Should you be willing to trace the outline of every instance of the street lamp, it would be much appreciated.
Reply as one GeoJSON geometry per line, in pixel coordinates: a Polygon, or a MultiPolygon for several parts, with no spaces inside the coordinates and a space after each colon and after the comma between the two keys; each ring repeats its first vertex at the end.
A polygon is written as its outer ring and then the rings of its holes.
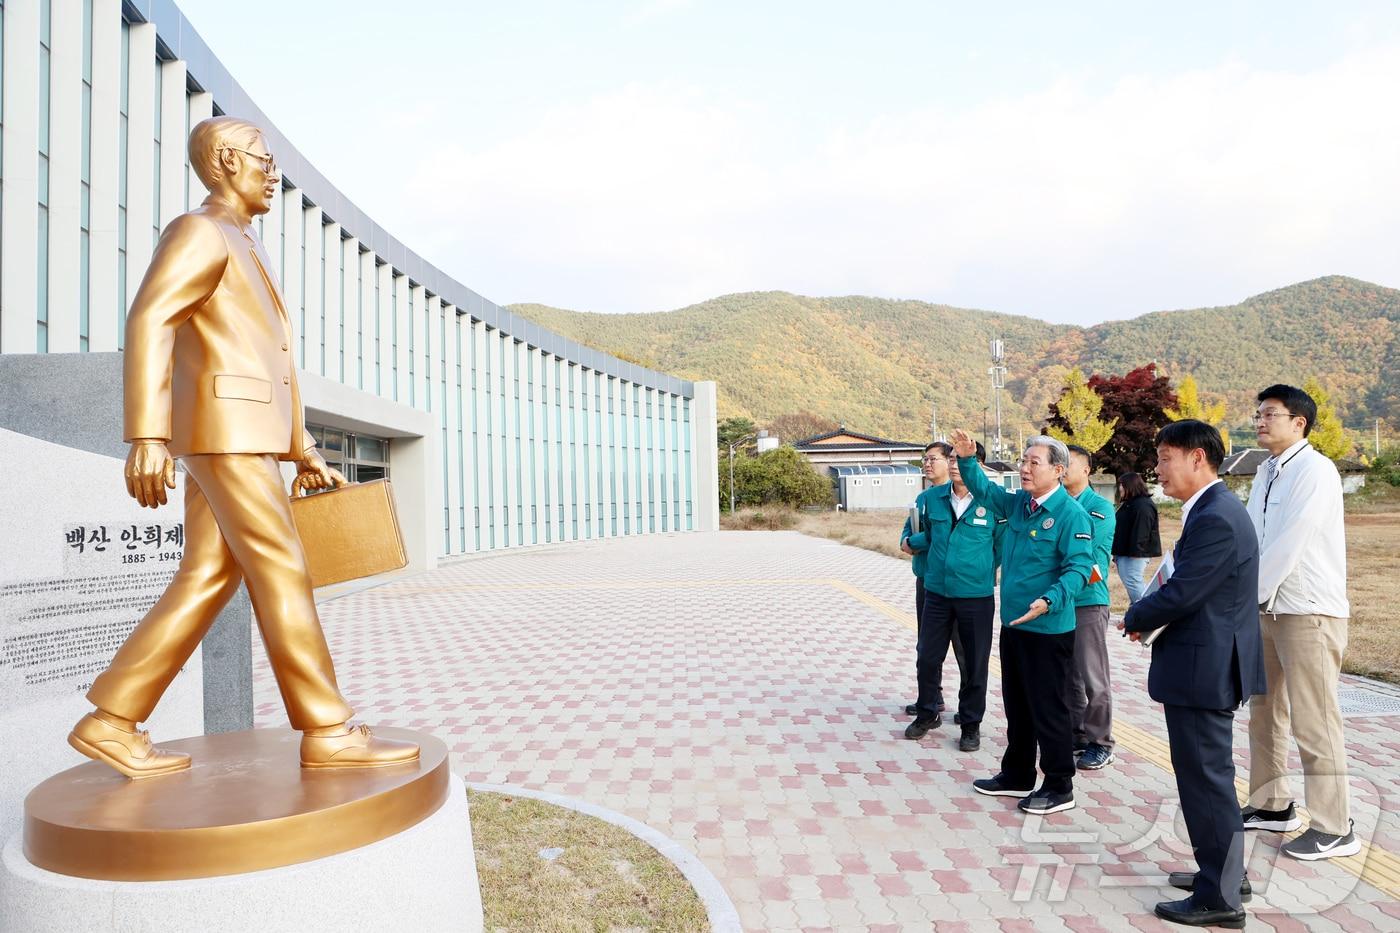
{"type": "Polygon", "coordinates": [[[765,438],[769,435],[767,430],[761,430],[754,434],[750,434],[736,440],[728,445],[729,449],[729,473],[730,485],[729,494],[730,514],[733,515],[735,511],[735,494],[734,461],[736,448],[751,440],[758,438],[765,438]]]}

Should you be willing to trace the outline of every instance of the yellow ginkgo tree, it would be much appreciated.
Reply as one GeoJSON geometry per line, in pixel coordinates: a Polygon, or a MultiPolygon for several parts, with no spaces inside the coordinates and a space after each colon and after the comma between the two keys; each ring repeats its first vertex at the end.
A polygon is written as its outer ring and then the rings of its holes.
{"type": "Polygon", "coordinates": [[[1067,373],[1065,387],[1058,401],[1053,404],[1053,408],[1068,426],[1068,430],[1052,425],[1046,429],[1049,435],[1068,444],[1078,445],[1092,453],[1103,447],[1113,436],[1117,420],[1104,421],[1100,416],[1103,406],[1103,398],[1090,387],[1082,371],[1076,368],[1067,373]]]}

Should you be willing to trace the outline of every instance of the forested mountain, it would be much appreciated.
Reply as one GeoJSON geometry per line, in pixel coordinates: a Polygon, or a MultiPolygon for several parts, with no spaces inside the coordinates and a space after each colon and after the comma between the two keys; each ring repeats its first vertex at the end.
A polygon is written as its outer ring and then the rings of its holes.
{"type": "Polygon", "coordinates": [[[1205,399],[1225,398],[1229,404],[1228,425],[1244,424],[1258,389],[1279,380],[1301,384],[1308,374],[1319,376],[1347,424],[1360,427],[1369,417],[1400,418],[1400,291],[1334,275],[1272,291],[1230,306],[1159,312],[1087,328],[1049,324],[1032,318],[918,302],[862,297],[814,298],[776,292],[728,295],[675,311],[626,315],[574,312],[527,303],[511,309],[569,338],[668,373],[719,383],[720,417],[747,416],[760,423],[782,414],[805,410],[832,418],[860,431],[909,440],[925,437],[934,405],[941,427],[964,423],[980,429],[984,410],[990,406],[988,338],[1000,333],[1006,345],[1007,387],[1001,398],[1007,435],[1040,425],[1069,368],[1122,373],[1153,359],[1172,380],[1194,373],[1205,399]]]}

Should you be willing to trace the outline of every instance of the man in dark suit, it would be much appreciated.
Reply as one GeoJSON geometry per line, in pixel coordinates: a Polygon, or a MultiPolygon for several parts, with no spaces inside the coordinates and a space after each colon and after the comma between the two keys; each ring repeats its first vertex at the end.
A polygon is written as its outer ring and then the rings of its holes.
{"type": "Polygon", "coordinates": [[[1198,420],[1184,420],[1167,425],[1157,434],[1157,473],[1167,494],[1183,502],[1183,531],[1174,552],[1175,571],[1164,585],[1130,606],[1122,626],[1133,639],[1167,625],[1154,643],[1148,685],[1150,698],[1163,704],[1181,807],[1200,871],[1173,873],[1169,883],[1192,892],[1186,899],[1158,903],[1154,913],[1166,920],[1187,925],[1244,928],[1243,899],[1249,889],[1244,877],[1243,828],[1233,780],[1232,731],[1235,709],[1266,688],[1257,608],[1258,546],[1245,506],[1218,480],[1217,470],[1225,454],[1218,430],[1198,420]]]}

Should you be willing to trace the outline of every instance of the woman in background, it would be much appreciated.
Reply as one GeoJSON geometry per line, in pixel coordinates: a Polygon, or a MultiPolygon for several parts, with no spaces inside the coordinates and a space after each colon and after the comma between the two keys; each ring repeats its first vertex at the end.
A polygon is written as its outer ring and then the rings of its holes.
{"type": "Polygon", "coordinates": [[[1149,559],[1162,555],[1158,525],[1158,514],[1147,487],[1140,474],[1129,472],[1118,476],[1119,505],[1116,514],[1116,524],[1112,547],[1113,561],[1129,597],[1130,605],[1140,599],[1145,588],[1144,576],[1149,559]]]}

